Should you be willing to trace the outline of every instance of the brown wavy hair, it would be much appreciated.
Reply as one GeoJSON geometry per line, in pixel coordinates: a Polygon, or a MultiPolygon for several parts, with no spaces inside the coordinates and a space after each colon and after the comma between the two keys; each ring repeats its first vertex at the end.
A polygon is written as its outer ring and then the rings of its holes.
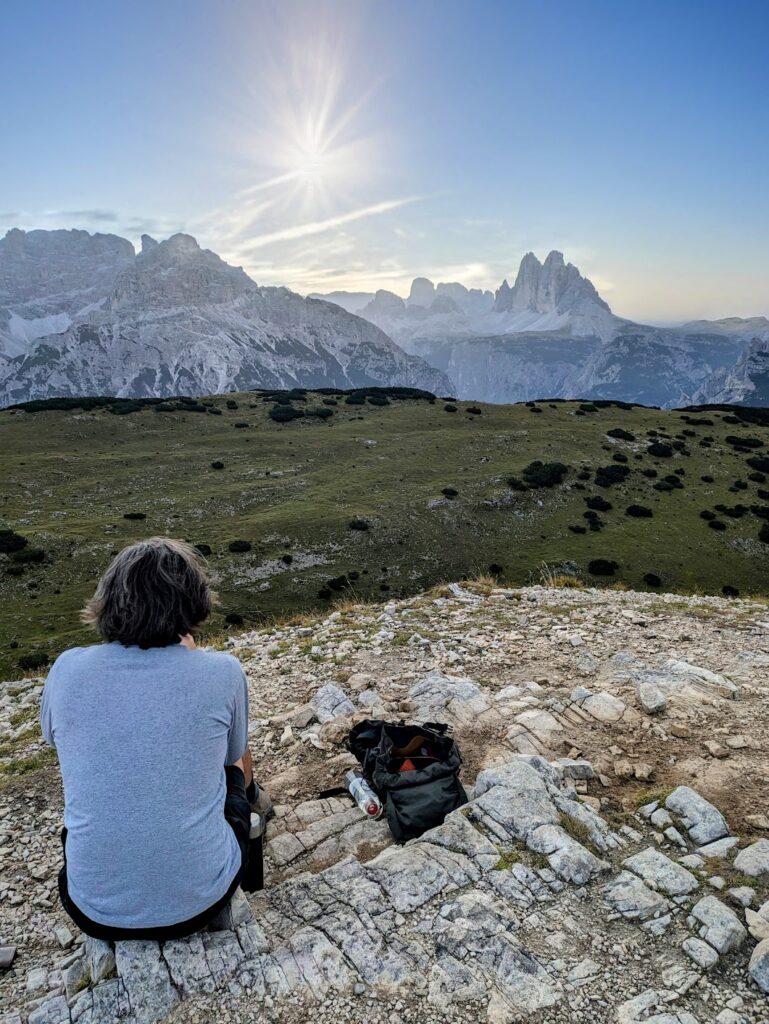
{"type": "Polygon", "coordinates": [[[116,556],[100,580],[94,593],[82,613],[83,621],[93,626],[105,641],[143,648],[163,647],[178,643],[181,637],[199,626],[210,616],[215,600],[204,560],[196,549],[186,542],[163,537],[153,537],[127,546],[116,556]]]}

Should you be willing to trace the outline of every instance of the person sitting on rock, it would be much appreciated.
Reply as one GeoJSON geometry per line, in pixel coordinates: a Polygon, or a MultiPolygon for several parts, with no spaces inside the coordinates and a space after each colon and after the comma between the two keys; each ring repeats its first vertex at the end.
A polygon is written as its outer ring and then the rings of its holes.
{"type": "Polygon", "coordinates": [[[190,934],[210,922],[228,903],[247,868],[252,804],[264,804],[265,794],[257,795],[248,746],[248,694],[245,674],[238,660],[230,654],[196,649],[191,633],[209,617],[214,598],[202,559],[193,547],[180,541],[156,537],[124,547],[107,569],[82,615],[102,636],[104,643],[69,649],[60,655],[50,670],[42,695],[41,722],[44,739],[57,749],[64,789],[63,866],[58,879],[62,906],[84,933],[101,939],[168,939],[190,934]]]}

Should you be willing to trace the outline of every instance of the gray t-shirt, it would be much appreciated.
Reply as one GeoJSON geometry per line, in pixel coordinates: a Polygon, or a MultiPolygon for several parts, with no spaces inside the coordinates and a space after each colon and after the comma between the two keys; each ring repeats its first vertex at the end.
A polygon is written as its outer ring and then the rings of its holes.
{"type": "Polygon", "coordinates": [[[246,749],[248,730],[248,696],[244,671],[236,658],[224,653],[190,650],[180,645],[145,650],[112,643],[68,650],[54,662],[43,690],[41,713],[42,736],[57,749],[64,785],[68,890],[73,901],[91,920],[114,927],[141,928],[181,923],[207,909],[225,894],[240,867],[240,852],[234,833],[222,815],[226,790],[224,766],[238,760],[246,749]]]}

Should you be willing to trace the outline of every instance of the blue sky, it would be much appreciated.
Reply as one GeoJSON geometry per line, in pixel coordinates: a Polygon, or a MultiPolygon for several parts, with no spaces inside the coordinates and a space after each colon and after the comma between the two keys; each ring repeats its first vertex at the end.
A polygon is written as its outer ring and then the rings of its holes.
{"type": "Polygon", "coordinates": [[[761,0],[675,0],[638,2],[493,0],[127,0],[108,3],[85,0],[13,0],[2,9],[0,227],[81,227],[138,237],[143,230],[160,237],[184,229],[264,283],[311,290],[390,288],[403,293],[415,274],[492,288],[514,273],[524,251],[558,248],[593,279],[616,313],[661,323],[701,316],[769,314],[769,4],[761,0]]]}

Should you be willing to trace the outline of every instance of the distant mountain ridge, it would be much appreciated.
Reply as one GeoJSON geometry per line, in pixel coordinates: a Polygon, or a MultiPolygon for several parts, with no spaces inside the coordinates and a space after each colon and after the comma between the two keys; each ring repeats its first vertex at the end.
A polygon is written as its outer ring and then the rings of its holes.
{"type": "Polygon", "coordinates": [[[304,298],[284,288],[261,288],[240,268],[232,267],[184,233],[159,242],[145,235],[138,256],[130,242],[113,235],[91,235],[82,231],[24,232],[14,229],[0,241],[0,405],[46,397],[109,394],[123,397],[197,395],[249,388],[389,385],[410,386],[443,393],[452,391],[452,381],[417,357],[406,353],[375,325],[327,302],[304,298]]]}
{"type": "Polygon", "coordinates": [[[389,291],[377,291],[358,313],[376,324],[404,348],[446,372],[456,384],[457,396],[495,402],[513,402],[545,397],[576,398],[612,398],[668,407],[706,401],[769,404],[769,367],[764,371],[762,351],[769,348],[769,320],[762,317],[699,321],[668,328],[638,324],[615,315],[589,279],[555,250],[542,262],[531,252],[523,256],[512,288],[505,279],[494,294],[454,283],[435,285],[425,277],[414,279],[407,300],[389,291]]]}

